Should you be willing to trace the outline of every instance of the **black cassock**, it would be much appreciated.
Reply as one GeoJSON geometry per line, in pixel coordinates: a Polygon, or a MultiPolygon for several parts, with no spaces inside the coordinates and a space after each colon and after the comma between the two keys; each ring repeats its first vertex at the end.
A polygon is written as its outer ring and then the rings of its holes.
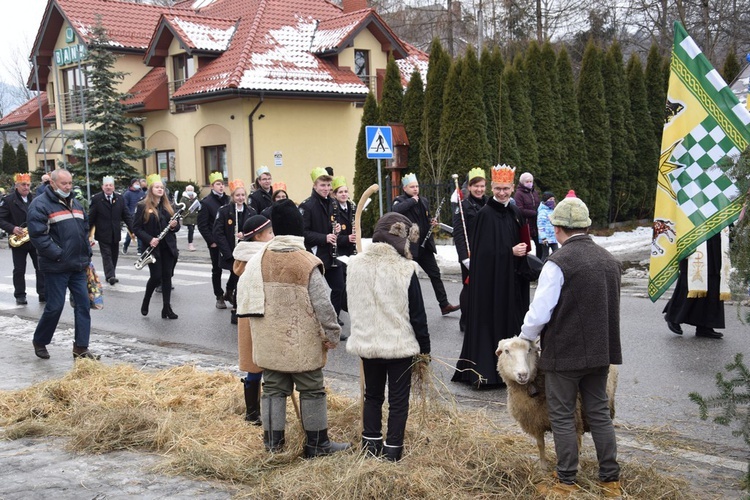
{"type": "Polygon", "coordinates": [[[515,272],[522,258],[513,256],[512,247],[521,242],[520,230],[524,222],[519,210],[511,202],[507,207],[490,198],[484,207],[478,212],[471,241],[471,252],[469,278],[469,296],[465,337],[453,381],[479,385],[479,376],[470,369],[482,375],[482,385],[500,385],[502,381],[496,370],[497,358],[495,352],[499,340],[517,335],[529,306],[529,282],[515,272]]]}

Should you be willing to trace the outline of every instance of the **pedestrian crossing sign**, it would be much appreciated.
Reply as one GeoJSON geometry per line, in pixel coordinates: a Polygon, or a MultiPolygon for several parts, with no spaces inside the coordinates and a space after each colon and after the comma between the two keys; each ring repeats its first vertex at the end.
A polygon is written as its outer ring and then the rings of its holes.
{"type": "Polygon", "coordinates": [[[366,153],[368,159],[393,159],[393,148],[392,131],[391,127],[385,126],[366,126],[366,145],[367,149],[366,153]]]}

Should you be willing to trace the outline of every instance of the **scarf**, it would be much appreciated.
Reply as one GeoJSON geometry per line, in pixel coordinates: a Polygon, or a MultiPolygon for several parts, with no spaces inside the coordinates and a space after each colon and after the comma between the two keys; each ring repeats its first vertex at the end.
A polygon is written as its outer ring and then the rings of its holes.
{"type": "MultiPolygon", "coordinates": [[[[708,281],[707,270],[707,244],[704,240],[688,258],[688,298],[702,298],[707,296],[708,281]]],[[[729,300],[731,296],[729,285],[729,281],[731,266],[729,252],[729,228],[725,227],[720,233],[721,247],[720,298],[721,301],[729,300]]]]}

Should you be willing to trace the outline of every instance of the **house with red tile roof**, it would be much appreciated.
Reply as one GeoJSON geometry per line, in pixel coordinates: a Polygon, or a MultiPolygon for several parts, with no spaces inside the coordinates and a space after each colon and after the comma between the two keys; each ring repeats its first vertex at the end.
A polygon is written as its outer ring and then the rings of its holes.
{"type": "Polygon", "coordinates": [[[428,55],[398,38],[366,0],[344,0],[341,7],[326,0],[183,0],[170,8],[115,0],[49,0],[31,52],[32,70],[28,87],[44,92],[41,99],[33,99],[0,121],[0,130],[25,130],[29,144],[29,168],[34,169],[65,160],[72,152],[67,136],[81,129],[80,118],[85,102],[86,77],[83,71],[92,28],[100,19],[111,41],[111,50],[118,55],[115,70],[127,73],[120,88],[130,96],[124,102],[129,113],[145,118],[135,135],[143,138],[139,146],[155,151],[150,158],[134,166],[145,174],[158,173],[166,180],[192,180],[207,186],[209,172],[221,171],[227,179],[241,178],[249,185],[261,165],[269,166],[274,180],[286,182],[291,198],[302,201],[310,192],[309,172],[315,167],[328,166],[351,180],[354,174],[355,149],[364,101],[369,92],[381,94],[388,55],[392,54],[398,63],[405,86],[416,68],[426,82],[428,55]]]}

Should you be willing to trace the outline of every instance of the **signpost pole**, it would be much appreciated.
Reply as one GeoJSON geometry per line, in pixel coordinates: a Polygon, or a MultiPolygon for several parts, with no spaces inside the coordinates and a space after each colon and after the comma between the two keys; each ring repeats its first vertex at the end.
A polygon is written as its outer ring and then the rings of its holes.
{"type": "Polygon", "coordinates": [[[383,217],[383,191],[382,184],[381,163],[381,159],[377,159],[377,169],[378,181],[379,191],[378,189],[379,197],[379,217],[383,217]]]}

